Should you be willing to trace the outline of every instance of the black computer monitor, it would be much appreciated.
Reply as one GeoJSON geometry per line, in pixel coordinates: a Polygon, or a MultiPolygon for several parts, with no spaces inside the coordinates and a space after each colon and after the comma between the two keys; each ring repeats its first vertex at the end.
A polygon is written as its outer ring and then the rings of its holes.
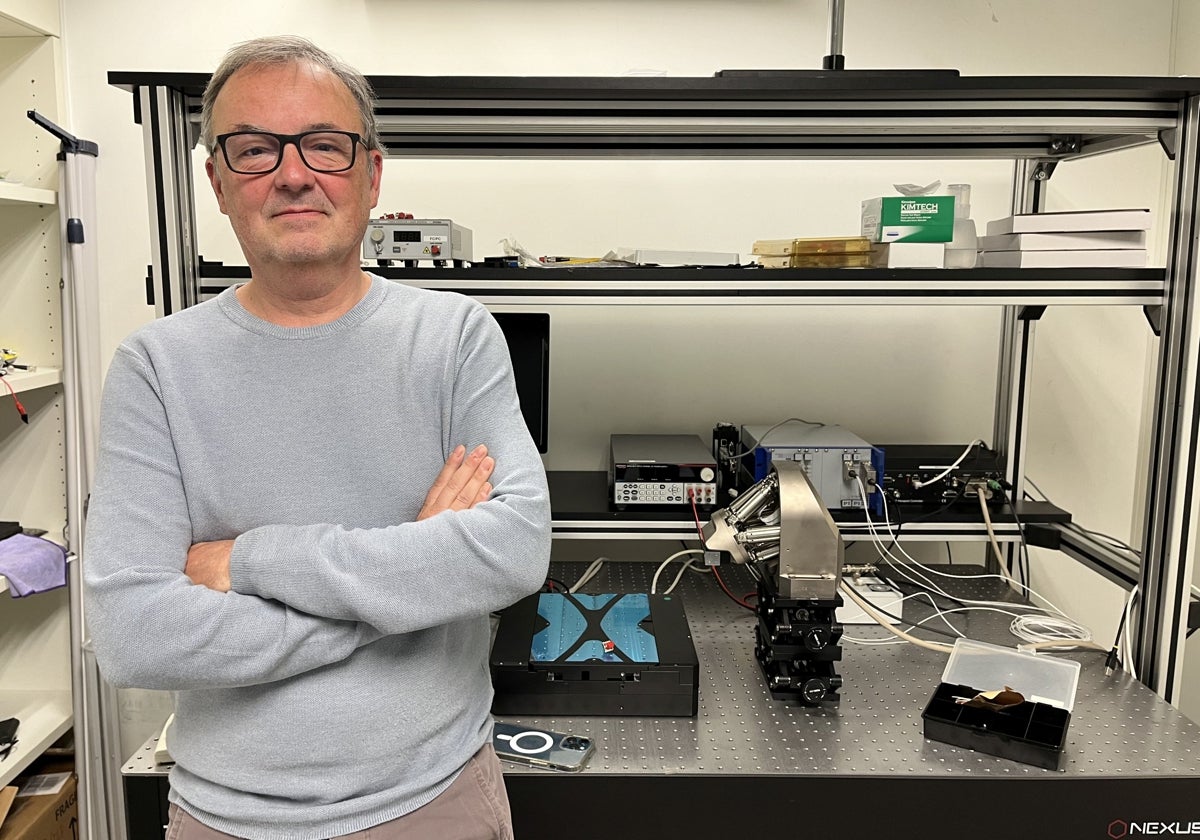
{"type": "Polygon", "coordinates": [[[548,313],[502,313],[492,313],[506,338],[514,371],[516,387],[522,413],[539,453],[546,453],[548,448],[548,414],[550,317],[548,313]]]}

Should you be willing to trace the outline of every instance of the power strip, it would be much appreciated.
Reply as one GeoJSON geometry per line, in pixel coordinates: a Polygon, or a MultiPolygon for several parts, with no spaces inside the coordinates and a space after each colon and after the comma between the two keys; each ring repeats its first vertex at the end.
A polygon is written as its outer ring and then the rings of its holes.
{"type": "MultiPolygon", "coordinates": [[[[903,606],[901,593],[893,587],[877,578],[868,576],[843,578],[843,582],[854,590],[860,597],[874,608],[899,616],[903,606]]],[[[843,593],[844,605],[836,610],[836,621],[845,625],[878,623],[874,618],[866,614],[860,606],[843,593]]],[[[888,623],[895,624],[900,622],[889,618],[888,623]]]]}

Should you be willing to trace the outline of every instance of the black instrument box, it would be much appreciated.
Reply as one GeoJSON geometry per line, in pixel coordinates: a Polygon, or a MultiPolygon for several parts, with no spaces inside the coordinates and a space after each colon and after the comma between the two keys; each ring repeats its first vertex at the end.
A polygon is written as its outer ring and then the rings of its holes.
{"type": "Polygon", "coordinates": [[[502,611],[489,665],[495,691],[492,712],[507,715],[691,716],[697,713],[699,664],[681,598],[672,595],[543,593],[530,596],[502,611]]]}

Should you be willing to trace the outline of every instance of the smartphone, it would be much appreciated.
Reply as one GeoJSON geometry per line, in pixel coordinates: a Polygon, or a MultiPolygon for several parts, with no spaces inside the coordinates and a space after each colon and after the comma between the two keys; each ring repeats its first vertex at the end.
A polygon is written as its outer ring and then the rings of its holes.
{"type": "Polygon", "coordinates": [[[596,750],[591,738],[548,731],[527,726],[496,722],[493,731],[493,746],[499,758],[528,765],[571,772],[581,771],[596,750]]]}

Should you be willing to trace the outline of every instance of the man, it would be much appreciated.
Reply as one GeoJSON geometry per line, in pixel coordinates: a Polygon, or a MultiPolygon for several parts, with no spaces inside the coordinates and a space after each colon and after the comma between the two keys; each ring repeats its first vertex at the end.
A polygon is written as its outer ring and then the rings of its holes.
{"type": "Polygon", "coordinates": [[[370,833],[370,837],[506,837],[511,831],[502,780],[490,744],[489,613],[541,588],[549,556],[549,507],[544,471],[521,416],[504,339],[483,306],[462,296],[411,289],[361,272],[358,254],[367,220],[378,198],[382,163],[369,86],[359,74],[300,38],[268,38],[234,47],[215,73],[204,96],[202,122],[208,177],[251,266],[250,282],[139,330],[118,348],[105,385],[98,473],[90,504],[85,563],[89,624],[101,670],[113,684],[176,691],[176,718],[171,731],[172,840],[226,837],[301,840],[370,833]]]}

